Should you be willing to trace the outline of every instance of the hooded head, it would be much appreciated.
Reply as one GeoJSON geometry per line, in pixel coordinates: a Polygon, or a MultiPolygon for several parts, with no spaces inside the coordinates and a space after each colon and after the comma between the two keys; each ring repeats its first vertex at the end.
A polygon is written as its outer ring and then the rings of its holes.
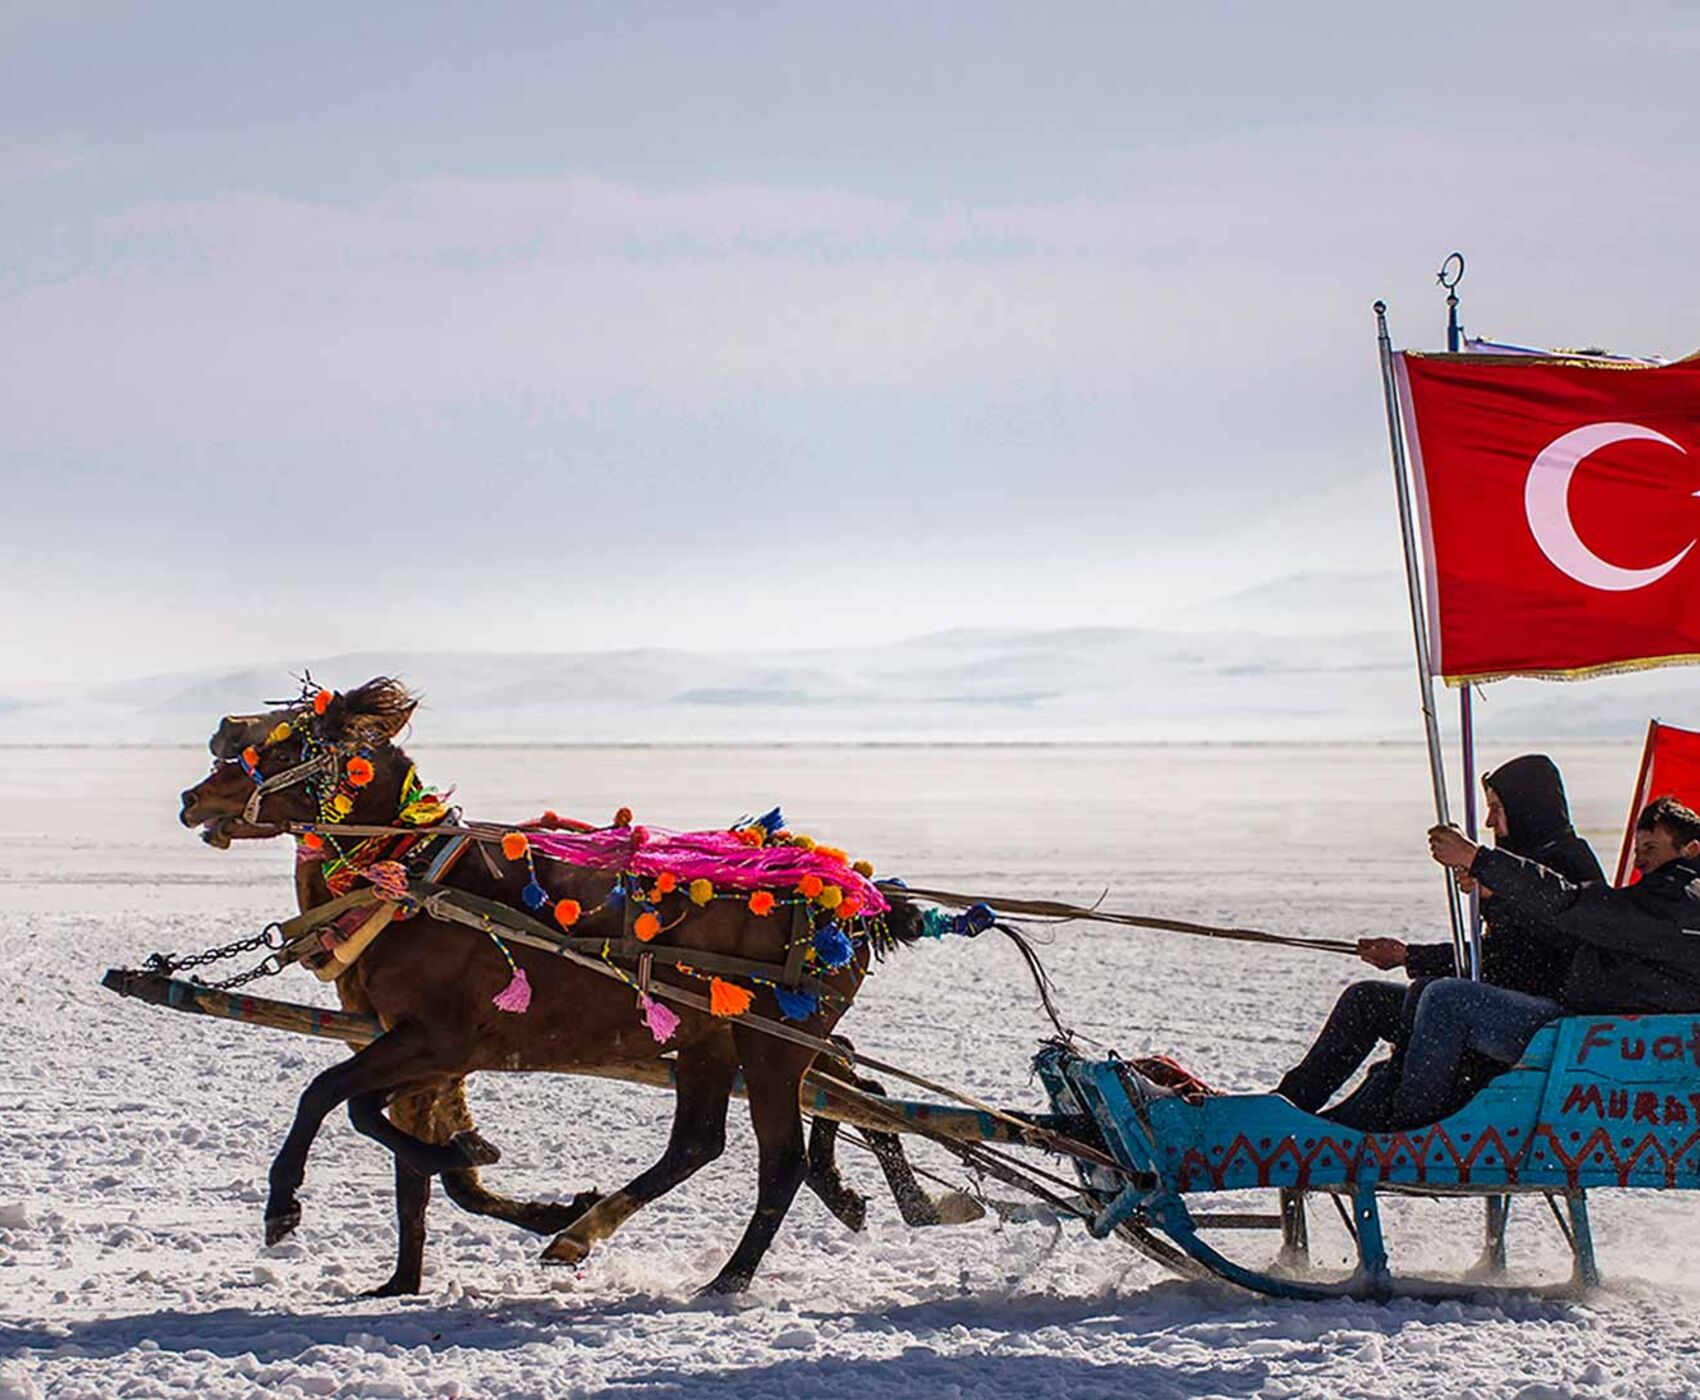
{"type": "Polygon", "coordinates": [[[1506,818],[1506,834],[1496,840],[1496,845],[1517,855],[1531,855],[1556,838],[1572,834],[1573,830],[1561,776],[1552,761],[1543,754],[1518,756],[1483,776],[1483,784],[1497,796],[1506,818]]]}

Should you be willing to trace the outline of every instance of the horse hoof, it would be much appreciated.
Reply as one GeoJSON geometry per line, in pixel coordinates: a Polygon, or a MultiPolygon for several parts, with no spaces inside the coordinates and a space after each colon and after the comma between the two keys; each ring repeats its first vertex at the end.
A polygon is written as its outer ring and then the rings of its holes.
{"type": "Polygon", "coordinates": [[[968,1223],[982,1219],[986,1213],[986,1209],[980,1202],[960,1191],[949,1191],[935,1203],[939,1224],[952,1225],[968,1223]]]}
{"type": "Polygon", "coordinates": [[[577,1266],[587,1258],[591,1247],[574,1238],[569,1232],[562,1232],[543,1251],[541,1261],[547,1265],[577,1266]]]}
{"type": "Polygon", "coordinates": [[[746,1292],[751,1282],[752,1275],[741,1273],[723,1273],[698,1291],[698,1296],[706,1297],[715,1296],[734,1296],[746,1292]]]}
{"type": "Polygon", "coordinates": [[[416,1295],[421,1291],[419,1279],[404,1279],[399,1275],[395,1275],[383,1284],[363,1292],[359,1296],[366,1299],[374,1299],[416,1295]]]}
{"type": "Polygon", "coordinates": [[[462,1155],[464,1167],[478,1167],[492,1165],[500,1161],[502,1155],[499,1149],[473,1130],[465,1130],[455,1134],[450,1141],[450,1145],[462,1155]]]}
{"type": "Polygon", "coordinates": [[[846,1189],[842,1194],[831,1199],[822,1198],[830,1212],[851,1232],[860,1233],[865,1229],[867,1214],[867,1199],[858,1193],[846,1189]]]}
{"type": "Polygon", "coordinates": [[[276,1213],[269,1213],[265,1219],[265,1242],[268,1247],[276,1245],[293,1233],[301,1222],[302,1212],[300,1206],[293,1206],[276,1213]]]}

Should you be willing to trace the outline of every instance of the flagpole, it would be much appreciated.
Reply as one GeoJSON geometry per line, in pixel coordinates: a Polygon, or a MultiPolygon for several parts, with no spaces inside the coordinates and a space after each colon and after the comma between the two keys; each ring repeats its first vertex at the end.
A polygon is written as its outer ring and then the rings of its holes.
{"type": "MultiPolygon", "coordinates": [[[[1385,302],[1374,303],[1378,347],[1403,548],[1419,687],[1437,822],[1443,825],[1450,822],[1443,757],[1434,702],[1429,644],[1425,623],[1408,477],[1385,302]]],[[[1456,964],[1461,970],[1470,966],[1468,942],[1459,909],[1454,878],[1450,869],[1442,869],[1456,964]]]]}
{"type": "MultiPolygon", "coordinates": [[[[1460,730],[1464,832],[1471,841],[1477,840],[1476,762],[1472,690],[1467,682],[1460,690],[1460,730]]],[[[1460,351],[1462,338],[1458,312],[1459,299],[1456,291],[1465,273],[1465,260],[1461,252],[1453,251],[1444,261],[1436,279],[1447,292],[1447,351],[1452,354],[1460,351]]],[[[1482,924],[1478,892],[1472,890],[1468,897],[1470,959],[1468,965],[1469,977],[1480,981],[1482,924]]]]}
{"type": "Polygon", "coordinates": [[[1650,799],[1647,789],[1654,755],[1659,723],[1656,718],[1649,721],[1642,758],[1632,794],[1632,801],[1613,885],[1623,887],[1629,872],[1636,822],[1642,809],[1650,799]]]}

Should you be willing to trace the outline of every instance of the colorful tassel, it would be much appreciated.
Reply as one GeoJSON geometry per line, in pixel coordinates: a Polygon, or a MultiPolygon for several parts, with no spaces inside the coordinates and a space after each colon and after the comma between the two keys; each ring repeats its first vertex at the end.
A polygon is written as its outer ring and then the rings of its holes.
{"type": "Polygon", "coordinates": [[[782,1019],[794,1021],[805,1021],[815,1014],[819,1006],[818,994],[813,991],[794,991],[781,988],[774,988],[782,1019]]]}
{"type": "Polygon", "coordinates": [[[821,962],[830,969],[837,969],[848,965],[854,956],[854,949],[850,940],[835,923],[829,923],[817,930],[812,944],[821,962]]]}
{"type": "Polygon", "coordinates": [[[532,999],[532,990],[525,970],[516,966],[511,979],[507,986],[492,999],[492,1004],[499,1010],[513,1014],[523,1014],[528,1010],[532,999]]]}
{"type": "Polygon", "coordinates": [[[680,1022],[680,1017],[667,1006],[643,994],[639,995],[639,1004],[645,1024],[658,1044],[665,1044],[675,1032],[680,1022]]]}
{"type": "Polygon", "coordinates": [[[653,940],[661,931],[661,922],[657,915],[652,912],[645,912],[636,919],[633,926],[633,932],[638,941],[645,942],[653,940]]]}
{"type": "Polygon", "coordinates": [[[408,898],[408,875],[405,867],[399,861],[387,860],[377,862],[364,868],[360,874],[371,883],[375,890],[388,900],[399,902],[408,898]]]}
{"type": "Polygon", "coordinates": [[[753,1001],[753,994],[748,990],[714,977],[710,983],[710,1010],[716,1017],[737,1017],[747,1012],[753,1001]]]}
{"type": "Polygon", "coordinates": [[[542,909],[548,902],[548,892],[533,878],[526,886],[522,892],[522,898],[525,905],[529,910],[536,911],[542,909]]]}

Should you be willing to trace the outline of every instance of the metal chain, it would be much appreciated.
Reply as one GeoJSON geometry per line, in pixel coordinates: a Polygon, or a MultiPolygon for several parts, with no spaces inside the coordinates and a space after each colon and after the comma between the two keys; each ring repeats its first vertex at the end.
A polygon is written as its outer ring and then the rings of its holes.
{"type": "Polygon", "coordinates": [[[217,990],[228,990],[282,971],[284,964],[277,954],[286,945],[282,926],[275,921],[265,926],[257,935],[196,953],[179,957],[158,953],[151,954],[144,965],[144,971],[166,975],[222,961],[261,947],[273,950],[260,963],[248,971],[208,985],[217,990]]]}

